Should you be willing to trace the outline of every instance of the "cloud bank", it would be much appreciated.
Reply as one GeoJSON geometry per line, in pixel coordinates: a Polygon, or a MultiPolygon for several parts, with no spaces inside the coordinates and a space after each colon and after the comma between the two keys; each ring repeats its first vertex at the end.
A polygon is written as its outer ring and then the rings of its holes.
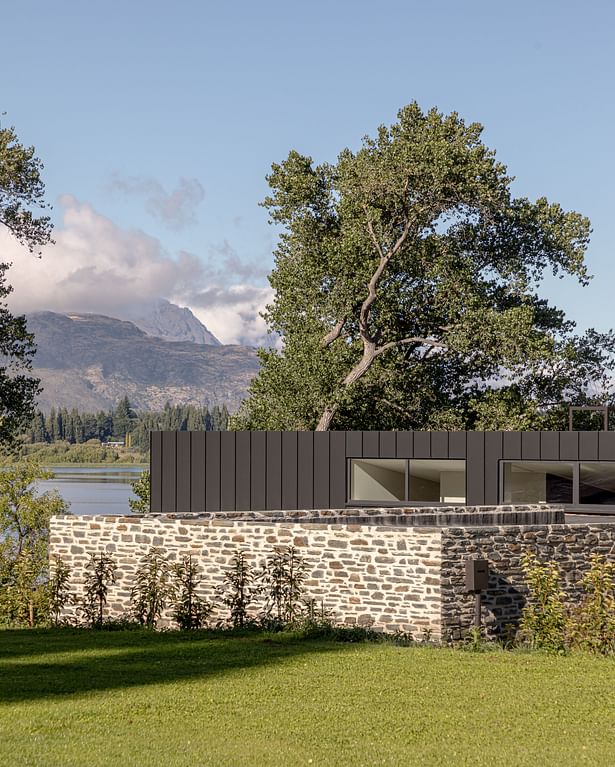
{"type": "Polygon", "coordinates": [[[257,345],[267,342],[265,325],[259,313],[272,298],[272,290],[264,285],[264,271],[242,263],[228,242],[210,250],[205,261],[186,251],[169,254],[158,239],[140,230],[123,229],[88,205],[67,194],[59,200],[64,212],[63,224],[54,231],[55,245],[47,248],[40,259],[33,257],[0,227],[0,260],[14,263],[8,273],[8,281],[15,288],[9,299],[11,310],[20,313],[44,310],[63,312],[89,312],[118,316],[132,315],[141,305],[146,306],[158,298],[165,298],[182,306],[188,306],[221,342],[257,345]],[[259,280],[261,285],[249,284],[259,280]]]}

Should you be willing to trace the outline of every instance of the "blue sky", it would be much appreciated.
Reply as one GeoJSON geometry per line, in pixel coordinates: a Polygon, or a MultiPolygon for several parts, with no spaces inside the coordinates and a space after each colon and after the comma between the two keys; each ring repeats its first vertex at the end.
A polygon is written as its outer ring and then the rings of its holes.
{"type": "Polygon", "coordinates": [[[590,217],[594,232],[586,260],[595,280],[583,290],[570,281],[547,281],[545,293],[583,327],[611,328],[612,256],[615,233],[614,54],[615,5],[601,0],[585,2],[402,2],[273,2],[224,4],[207,2],[55,2],[23,0],[3,8],[0,42],[4,60],[0,107],[25,143],[34,145],[44,162],[48,199],[53,202],[57,244],[40,262],[16,251],[6,237],[0,240],[1,256],[13,259],[14,307],[20,310],[41,309],[118,312],[158,295],[188,304],[224,342],[258,342],[264,329],[256,314],[268,296],[266,276],[271,267],[275,235],[259,202],[267,192],[265,177],[272,162],[282,160],[291,148],[331,162],[343,147],[357,148],[362,136],[395,119],[398,108],[412,100],[483,123],[484,139],[515,176],[514,193],[532,198],[544,195],[590,217]]]}

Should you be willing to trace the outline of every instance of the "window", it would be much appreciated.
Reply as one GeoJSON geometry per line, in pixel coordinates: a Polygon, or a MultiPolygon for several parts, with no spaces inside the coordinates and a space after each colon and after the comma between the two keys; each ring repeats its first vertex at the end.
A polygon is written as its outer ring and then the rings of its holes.
{"type": "Polygon", "coordinates": [[[403,501],[405,497],[406,473],[406,461],[402,459],[364,459],[351,461],[351,496],[352,500],[389,502],[394,501],[403,501]]]}
{"type": "Polygon", "coordinates": [[[397,459],[364,458],[350,460],[350,502],[370,502],[393,503],[407,502],[420,503],[465,503],[465,460],[459,460],[411,459],[413,460],[397,459]]]}
{"type": "Polygon", "coordinates": [[[465,460],[458,460],[412,459],[409,463],[409,500],[415,502],[456,503],[464,504],[466,496],[465,460]]]}
{"type": "Polygon", "coordinates": [[[588,463],[580,463],[579,468],[579,502],[582,504],[606,504],[615,505],[615,463],[604,462],[600,463],[596,462],[590,462],[588,463]]]}
{"type": "Polygon", "coordinates": [[[503,486],[502,499],[503,503],[573,503],[573,465],[569,463],[538,461],[528,462],[505,462],[503,472],[503,486]]]}

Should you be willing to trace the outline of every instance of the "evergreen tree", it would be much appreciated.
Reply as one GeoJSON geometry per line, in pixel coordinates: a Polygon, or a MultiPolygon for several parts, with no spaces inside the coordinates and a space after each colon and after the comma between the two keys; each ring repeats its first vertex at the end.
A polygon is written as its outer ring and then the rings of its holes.
{"type": "Polygon", "coordinates": [[[113,414],[113,435],[119,439],[124,439],[127,433],[131,432],[133,428],[133,422],[136,417],[131,405],[127,396],[124,396],[119,402],[113,414]]]}

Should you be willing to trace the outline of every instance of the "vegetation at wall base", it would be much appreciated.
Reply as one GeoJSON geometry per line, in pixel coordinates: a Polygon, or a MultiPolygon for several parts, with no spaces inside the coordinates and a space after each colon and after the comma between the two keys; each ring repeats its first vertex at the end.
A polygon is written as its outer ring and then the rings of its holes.
{"type": "Polygon", "coordinates": [[[217,635],[207,632],[92,631],[55,629],[0,632],[0,763],[42,767],[100,767],[112,764],[175,767],[198,765],[221,767],[243,764],[255,767],[310,765],[369,767],[380,764],[440,766],[453,764],[575,767],[580,764],[610,767],[615,746],[615,667],[611,659],[585,654],[560,657],[540,652],[508,653],[467,653],[427,647],[402,647],[387,643],[340,643],[281,635],[217,635]]]}

